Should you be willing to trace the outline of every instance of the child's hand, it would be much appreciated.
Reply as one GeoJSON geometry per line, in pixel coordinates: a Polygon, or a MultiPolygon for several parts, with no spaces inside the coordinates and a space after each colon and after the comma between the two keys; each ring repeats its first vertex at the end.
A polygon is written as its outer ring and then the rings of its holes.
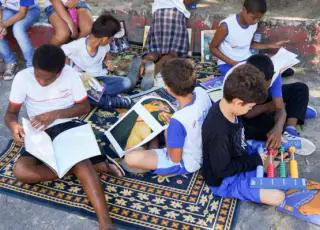
{"type": "Polygon", "coordinates": [[[42,131],[44,130],[57,119],[58,119],[58,112],[54,111],[50,111],[52,112],[49,112],[42,114],[36,116],[31,118],[31,125],[35,128],[42,131]]]}
{"type": "Polygon", "coordinates": [[[16,144],[17,143],[18,145],[22,145],[24,141],[24,136],[25,136],[23,128],[20,124],[17,123],[17,124],[13,126],[11,130],[13,138],[16,144]]]}
{"type": "Polygon", "coordinates": [[[66,4],[66,7],[69,8],[75,8],[79,1],[80,0],[68,0],[66,4]]]}
{"type": "Polygon", "coordinates": [[[113,70],[114,72],[114,67],[112,61],[110,60],[105,60],[105,62],[104,62],[108,70],[112,72],[113,70]]]}
{"type": "Polygon", "coordinates": [[[238,61],[234,61],[230,64],[233,66],[236,66],[239,62],[238,61]]]}
{"type": "Polygon", "coordinates": [[[70,23],[68,23],[68,27],[71,33],[71,38],[75,39],[76,38],[78,37],[78,28],[72,21],[72,19],[70,23]]]}
{"type": "Polygon", "coordinates": [[[286,44],[287,44],[291,41],[289,40],[282,40],[284,41],[280,41],[273,43],[269,44],[268,48],[273,49],[278,49],[285,45],[286,44]]]}
{"type": "Polygon", "coordinates": [[[275,127],[267,133],[267,137],[266,146],[268,148],[278,148],[281,144],[282,133],[282,129],[280,128],[275,127]]]}

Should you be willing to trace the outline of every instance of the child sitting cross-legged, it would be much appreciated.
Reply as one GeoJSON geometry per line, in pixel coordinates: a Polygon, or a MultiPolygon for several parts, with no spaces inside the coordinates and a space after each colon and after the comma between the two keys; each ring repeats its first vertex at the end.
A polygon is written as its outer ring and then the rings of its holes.
{"type": "Polygon", "coordinates": [[[254,189],[250,188],[250,179],[256,176],[256,166],[261,165],[266,167],[268,160],[265,154],[259,154],[256,152],[248,152],[242,123],[240,117],[248,112],[258,103],[264,102],[267,98],[267,88],[264,79],[263,73],[253,66],[249,64],[245,64],[235,68],[225,81],[224,85],[223,98],[217,103],[212,106],[202,127],[203,151],[204,156],[203,173],[204,179],[209,186],[213,194],[228,198],[232,198],[277,206],[282,203],[285,196],[281,190],[266,189],[254,189]]]}
{"type": "Polygon", "coordinates": [[[66,44],[61,47],[71,62],[71,65],[80,72],[85,72],[99,80],[104,82],[104,92],[102,97],[98,103],[90,99],[91,104],[96,105],[104,109],[115,108],[127,108],[131,106],[131,101],[129,97],[124,97],[116,96],[120,93],[126,92],[134,87],[137,82],[138,78],[137,79],[141,63],[141,59],[137,57],[134,57],[130,66],[129,67],[129,72],[127,77],[122,77],[108,74],[108,70],[103,66],[111,61],[107,55],[110,49],[109,44],[115,36],[117,38],[117,33],[122,31],[121,30],[120,22],[115,18],[109,15],[100,15],[93,24],[92,31],[87,37],[81,38],[70,43],[66,44]]]}
{"type": "MultiPolygon", "coordinates": [[[[23,143],[25,134],[23,128],[18,122],[19,111],[24,104],[33,128],[44,130],[50,137],[58,135],[72,127],[76,127],[74,119],[80,116],[84,115],[90,111],[90,106],[87,100],[87,95],[78,73],[68,66],[65,65],[65,56],[61,48],[53,45],[43,45],[36,50],[33,59],[33,68],[28,68],[18,73],[14,79],[11,89],[8,108],[4,119],[7,126],[11,131],[13,138],[18,145],[23,143]]],[[[116,175],[120,176],[121,172],[112,165],[106,164],[104,156],[101,155],[90,159],[83,160],[72,167],[69,172],[75,175],[81,183],[85,192],[97,215],[99,223],[100,230],[111,229],[111,221],[108,215],[108,209],[103,190],[95,170],[112,173],[116,175]]],[[[37,159],[29,152],[22,150],[21,155],[15,163],[14,172],[15,177],[21,182],[31,184],[54,180],[58,178],[55,172],[41,161],[37,159]]],[[[81,146],[82,142],[77,144],[81,146]]]]}
{"type": "Polygon", "coordinates": [[[190,60],[179,58],[168,61],[161,70],[166,89],[179,103],[180,109],[174,113],[169,123],[169,127],[166,131],[166,148],[161,149],[141,150],[134,150],[126,154],[123,161],[129,168],[147,170],[152,170],[156,174],[182,174],[194,172],[200,168],[202,164],[202,151],[201,130],[202,124],[211,106],[211,100],[205,91],[200,87],[195,88],[196,80],[196,74],[193,65],[190,60]]]}

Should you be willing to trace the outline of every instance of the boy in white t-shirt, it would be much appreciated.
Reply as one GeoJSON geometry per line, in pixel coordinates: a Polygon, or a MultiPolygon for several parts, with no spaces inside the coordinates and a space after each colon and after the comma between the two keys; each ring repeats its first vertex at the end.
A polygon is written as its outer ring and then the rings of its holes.
{"type": "Polygon", "coordinates": [[[140,150],[130,152],[125,155],[124,159],[124,163],[130,168],[148,170],[153,170],[153,173],[162,175],[167,174],[181,174],[192,173],[200,169],[202,162],[202,145],[201,130],[202,124],[212,104],[210,99],[206,92],[200,87],[195,88],[196,80],[196,74],[192,63],[186,59],[178,58],[169,61],[164,65],[161,72],[166,86],[166,90],[179,101],[180,109],[172,117],[169,123],[169,127],[166,131],[166,148],[140,151],[140,150]]]}
{"type": "MultiPolygon", "coordinates": [[[[4,119],[7,126],[11,131],[14,139],[17,144],[22,144],[24,139],[24,132],[22,127],[18,122],[19,111],[24,104],[33,127],[43,130],[51,137],[49,130],[53,131],[54,128],[59,126],[59,132],[69,129],[66,126],[71,124],[74,118],[85,114],[90,111],[90,106],[87,99],[87,95],[78,73],[68,66],[65,66],[65,56],[61,48],[53,45],[43,45],[36,50],[33,59],[33,68],[28,68],[18,73],[13,82],[10,95],[8,108],[4,119]]],[[[108,215],[108,210],[104,194],[98,177],[90,160],[84,160],[77,164],[70,170],[79,180],[83,188],[95,210],[100,224],[100,229],[107,229],[111,227],[111,221],[108,215]]],[[[57,175],[48,167],[29,153],[23,150],[21,155],[15,163],[14,174],[19,181],[30,184],[53,180],[57,179],[57,175]]],[[[100,161],[96,169],[117,174],[115,168],[100,161]]]]}
{"type": "Polygon", "coordinates": [[[221,21],[210,45],[210,50],[218,59],[218,67],[222,75],[224,75],[234,66],[240,62],[244,61],[252,55],[250,48],[259,49],[278,49],[289,41],[283,41],[267,44],[262,44],[254,42],[253,39],[255,33],[257,29],[257,24],[266,12],[267,8],[266,0],[245,0],[243,6],[242,11],[238,14],[233,15],[221,21]]]}
{"type": "Polygon", "coordinates": [[[76,40],[62,46],[63,50],[72,63],[73,67],[80,72],[85,72],[95,77],[99,80],[104,82],[104,94],[98,103],[90,99],[90,104],[97,105],[103,109],[116,108],[129,108],[131,104],[131,100],[127,97],[116,96],[117,94],[125,92],[132,89],[136,84],[138,79],[137,77],[141,62],[140,58],[134,57],[132,63],[129,67],[129,72],[127,77],[121,77],[112,75],[108,75],[108,70],[103,66],[108,64],[109,62],[107,55],[110,49],[109,44],[115,36],[116,38],[119,32],[121,34],[121,27],[119,21],[111,15],[100,15],[93,24],[92,31],[87,37],[76,40]]]}

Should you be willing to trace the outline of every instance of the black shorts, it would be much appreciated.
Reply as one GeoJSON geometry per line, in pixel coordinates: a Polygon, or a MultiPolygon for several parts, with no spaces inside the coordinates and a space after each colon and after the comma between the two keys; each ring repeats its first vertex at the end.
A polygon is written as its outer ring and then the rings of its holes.
{"type": "MultiPolygon", "coordinates": [[[[65,131],[82,125],[87,124],[83,121],[77,120],[72,120],[67,122],[66,122],[55,125],[45,130],[46,133],[48,134],[52,141],[61,133],[65,131]]],[[[94,164],[96,164],[102,162],[106,160],[106,158],[104,155],[101,155],[97,156],[90,158],[90,161],[94,164]]],[[[22,157],[23,156],[30,156],[35,158],[34,156],[25,150],[25,148],[23,148],[20,153],[22,157]]]]}

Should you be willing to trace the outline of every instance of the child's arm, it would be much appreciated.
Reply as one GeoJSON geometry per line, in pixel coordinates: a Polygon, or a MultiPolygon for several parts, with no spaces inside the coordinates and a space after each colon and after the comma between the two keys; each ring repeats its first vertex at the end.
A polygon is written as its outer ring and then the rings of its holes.
{"type": "Polygon", "coordinates": [[[253,170],[259,165],[263,165],[263,160],[264,156],[260,156],[259,154],[255,155],[244,155],[237,157],[231,158],[231,153],[228,151],[234,151],[230,145],[232,145],[226,136],[213,136],[215,137],[210,136],[204,144],[203,142],[204,151],[208,153],[209,157],[210,164],[214,174],[220,177],[225,177],[232,176],[239,173],[253,170]]]}
{"type": "Polygon", "coordinates": [[[280,41],[273,43],[265,44],[253,42],[252,41],[251,48],[258,49],[278,49],[282,47],[284,45],[289,43],[291,41],[287,40],[282,40],[284,41],[280,41]]]}
{"type": "Polygon", "coordinates": [[[275,124],[273,128],[268,132],[267,136],[266,147],[277,148],[279,147],[281,143],[281,139],[284,125],[287,117],[284,103],[282,97],[278,97],[273,99],[275,114],[274,120],[275,124]]]}
{"type": "Polygon", "coordinates": [[[6,28],[11,26],[17,22],[25,18],[26,15],[28,11],[28,7],[23,6],[22,5],[19,9],[18,13],[17,13],[13,16],[8,19],[8,20],[3,21],[1,20],[2,21],[1,26],[2,28],[6,28]]]}
{"type": "Polygon", "coordinates": [[[12,136],[15,142],[19,145],[23,144],[24,138],[24,132],[22,127],[18,122],[18,116],[22,105],[9,102],[9,103],[4,119],[6,126],[11,130],[12,136]]]}
{"type": "Polygon", "coordinates": [[[71,32],[71,38],[76,38],[78,35],[78,29],[76,25],[73,22],[65,7],[61,1],[62,0],[50,0],[57,13],[66,23],[68,27],[71,32]]]}
{"type": "Polygon", "coordinates": [[[170,158],[172,162],[177,163],[181,161],[182,159],[182,155],[183,149],[181,148],[171,148],[167,147],[167,153],[169,154],[169,158],[170,158]]]}
{"type": "Polygon", "coordinates": [[[219,25],[214,36],[210,45],[210,50],[214,56],[215,56],[221,60],[233,66],[237,65],[239,63],[236,61],[231,59],[225,55],[220,51],[219,47],[222,41],[227,37],[228,31],[228,30],[224,24],[223,23],[219,25]]]}
{"type": "Polygon", "coordinates": [[[181,161],[182,157],[183,148],[186,135],[186,131],[183,125],[177,120],[173,118],[171,118],[168,128],[166,131],[165,135],[167,151],[169,157],[173,162],[177,163],[181,161]]]}
{"type": "Polygon", "coordinates": [[[42,114],[36,116],[31,118],[31,123],[34,128],[38,129],[43,130],[46,128],[56,120],[58,119],[69,118],[80,116],[85,114],[89,112],[90,111],[90,107],[89,103],[87,99],[84,100],[84,101],[77,103],[73,106],[71,108],[59,110],[52,111],[42,114]]]}

